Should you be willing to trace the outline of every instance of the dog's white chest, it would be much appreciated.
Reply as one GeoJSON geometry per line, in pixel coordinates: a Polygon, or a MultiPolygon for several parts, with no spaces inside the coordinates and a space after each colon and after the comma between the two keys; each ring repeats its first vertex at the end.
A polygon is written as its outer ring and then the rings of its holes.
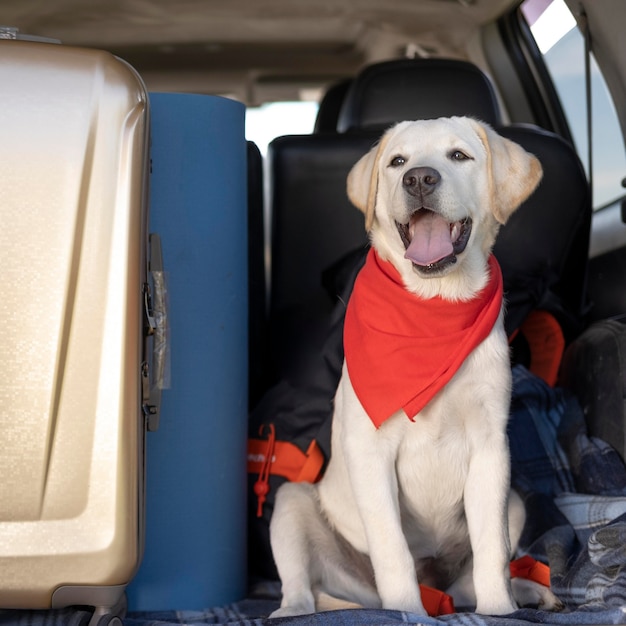
{"type": "Polygon", "coordinates": [[[440,413],[442,407],[435,405],[429,411],[425,411],[412,422],[405,417],[403,421],[397,420],[394,426],[403,431],[398,449],[395,469],[398,485],[401,508],[407,512],[414,521],[414,525],[421,528],[429,534],[438,535],[437,529],[446,527],[450,519],[462,516],[463,506],[463,492],[470,461],[469,448],[465,433],[465,426],[462,419],[439,414],[433,415],[433,411],[440,413]]]}

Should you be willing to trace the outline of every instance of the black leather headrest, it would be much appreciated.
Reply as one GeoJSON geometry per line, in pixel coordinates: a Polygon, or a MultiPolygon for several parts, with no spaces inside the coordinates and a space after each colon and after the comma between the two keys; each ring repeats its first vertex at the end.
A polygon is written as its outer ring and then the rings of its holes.
{"type": "Polygon", "coordinates": [[[350,87],[340,113],[337,130],[343,132],[356,129],[371,128],[384,129],[397,122],[405,120],[428,119],[451,116],[471,116],[493,125],[500,123],[499,108],[492,84],[479,68],[468,62],[449,59],[400,59],[367,66],[355,79],[350,87]]]}
{"type": "Polygon", "coordinates": [[[330,86],[326,92],[319,105],[314,127],[314,133],[327,132],[337,132],[337,125],[340,111],[344,101],[347,92],[352,82],[352,79],[345,79],[330,86]]]}

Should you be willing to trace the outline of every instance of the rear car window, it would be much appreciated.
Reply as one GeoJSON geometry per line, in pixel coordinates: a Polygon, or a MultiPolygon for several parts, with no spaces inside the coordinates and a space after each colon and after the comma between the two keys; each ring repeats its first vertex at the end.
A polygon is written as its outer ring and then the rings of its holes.
{"type": "MultiPolygon", "coordinates": [[[[589,174],[586,87],[585,80],[585,54],[584,37],[576,25],[576,21],[563,0],[525,0],[521,7],[522,11],[544,60],[560,99],[580,158],[589,174]]],[[[626,158],[619,121],[606,83],[592,53],[591,58],[593,205],[596,210],[612,205],[624,196],[624,190],[620,184],[626,172],[626,158]]]]}

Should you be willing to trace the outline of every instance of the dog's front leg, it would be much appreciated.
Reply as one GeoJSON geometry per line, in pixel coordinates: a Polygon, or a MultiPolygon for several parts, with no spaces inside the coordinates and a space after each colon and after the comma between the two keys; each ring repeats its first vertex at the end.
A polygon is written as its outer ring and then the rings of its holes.
{"type": "Polygon", "coordinates": [[[341,434],[338,438],[345,458],[354,499],[362,524],[366,542],[374,573],[377,590],[384,608],[407,611],[425,615],[415,571],[415,564],[402,529],[395,461],[401,437],[392,433],[386,424],[377,431],[353,393],[351,386],[346,385],[342,391],[341,386],[336,399],[345,418],[345,422],[337,427],[341,434]]]}
{"type": "Polygon", "coordinates": [[[464,496],[465,507],[473,555],[473,579],[477,602],[476,612],[484,614],[499,615],[510,613],[516,609],[511,590],[509,569],[510,553],[510,545],[508,525],[508,496],[510,488],[510,464],[506,434],[499,432],[488,434],[475,443],[467,477],[464,496]]]}
{"type": "Polygon", "coordinates": [[[350,461],[352,472],[350,477],[358,509],[362,519],[377,589],[383,608],[408,611],[420,614],[426,614],[422,603],[415,571],[415,564],[402,530],[398,500],[398,489],[393,460],[388,457],[379,457],[375,459],[362,455],[358,459],[353,455],[350,461]]]}

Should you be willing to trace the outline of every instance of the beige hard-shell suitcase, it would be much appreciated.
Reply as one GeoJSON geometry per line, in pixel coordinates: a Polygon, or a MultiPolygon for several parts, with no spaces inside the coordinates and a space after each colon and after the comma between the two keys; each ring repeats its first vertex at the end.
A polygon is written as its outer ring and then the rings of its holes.
{"type": "Polygon", "coordinates": [[[0,49],[0,313],[0,608],[54,608],[76,605],[97,606],[92,624],[108,621],[100,617],[122,602],[124,589],[138,567],[142,551],[144,444],[147,415],[155,412],[148,400],[145,303],[149,304],[147,234],[148,99],[141,80],[126,63],[105,52],[49,44],[2,40],[0,49]]]}

